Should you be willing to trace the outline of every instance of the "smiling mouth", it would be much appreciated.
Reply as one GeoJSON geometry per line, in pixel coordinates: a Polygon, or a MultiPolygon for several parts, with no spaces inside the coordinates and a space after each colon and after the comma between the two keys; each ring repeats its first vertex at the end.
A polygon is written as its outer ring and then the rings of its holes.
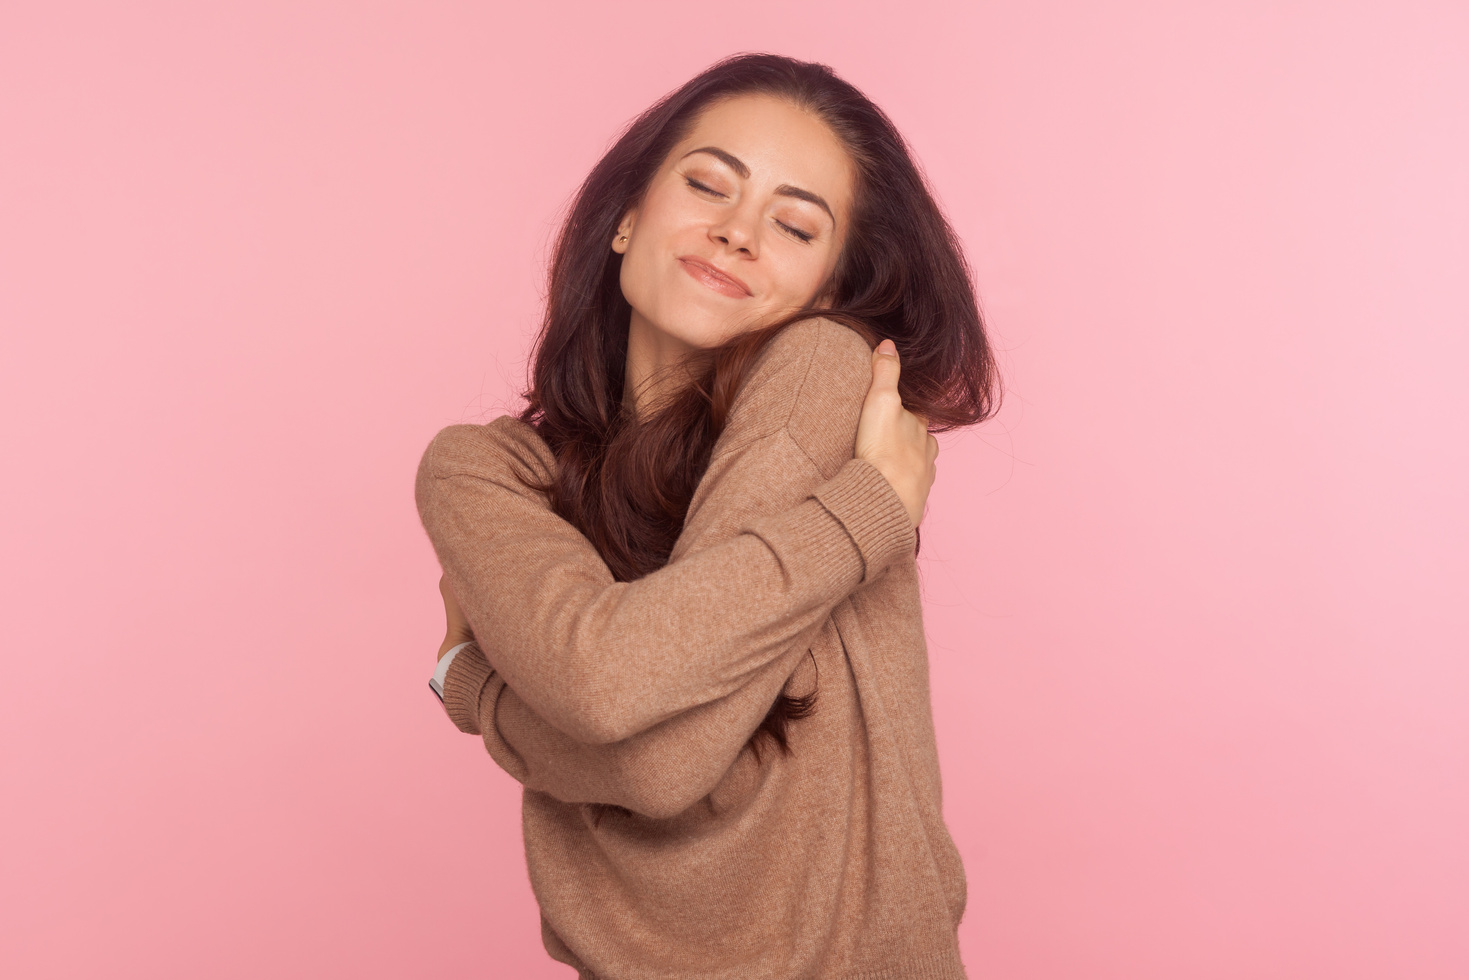
{"type": "Polygon", "coordinates": [[[713,290],[727,296],[741,298],[752,295],[747,286],[733,277],[720,271],[707,263],[690,256],[683,256],[679,260],[684,270],[693,278],[713,290]]]}

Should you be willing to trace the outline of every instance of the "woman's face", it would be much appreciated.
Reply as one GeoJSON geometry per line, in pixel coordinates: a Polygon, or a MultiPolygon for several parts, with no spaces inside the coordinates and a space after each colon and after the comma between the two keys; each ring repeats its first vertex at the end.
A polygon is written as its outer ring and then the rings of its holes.
{"type": "Polygon", "coordinates": [[[761,94],[731,97],[707,107],[658,170],[640,204],[625,215],[612,247],[623,254],[621,290],[633,309],[632,332],[668,352],[689,348],[708,348],[800,308],[831,303],[824,290],[836,266],[847,229],[855,178],[851,157],[832,131],[817,117],[783,100],[761,94]]]}

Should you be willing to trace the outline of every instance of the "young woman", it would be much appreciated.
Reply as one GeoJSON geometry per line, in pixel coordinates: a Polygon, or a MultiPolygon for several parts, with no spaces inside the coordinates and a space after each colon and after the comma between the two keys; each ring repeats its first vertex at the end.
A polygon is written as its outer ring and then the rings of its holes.
{"type": "Polygon", "coordinates": [[[547,309],[523,413],[441,431],[426,450],[415,486],[421,517],[441,563],[448,629],[432,684],[458,728],[481,736],[492,758],[522,784],[526,856],[548,953],[590,979],[964,978],[955,932],[967,899],[964,871],[943,819],[915,554],[938,446],[931,433],[984,420],[996,408],[997,380],[966,263],[893,125],[869,100],[822,65],[751,54],[714,65],[638,117],[594,169],[577,195],[554,250],[547,309]]]}

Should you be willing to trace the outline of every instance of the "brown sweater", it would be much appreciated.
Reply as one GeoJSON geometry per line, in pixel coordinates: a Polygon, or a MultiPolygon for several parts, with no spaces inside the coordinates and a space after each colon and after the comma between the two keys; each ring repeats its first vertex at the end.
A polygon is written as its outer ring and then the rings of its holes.
{"type": "Polygon", "coordinates": [[[876,468],[853,456],[857,423],[871,377],[871,350],[855,332],[818,318],[785,329],[765,348],[738,397],[667,566],[633,582],[616,582],[592,545],[515,477],[518,470],[544,480],[556,461],[532,428],[511,416],[444,429],[431,441],[417,474],[416,495],[423,524],[479,642],[459,652],[444,681],[445,708],[461,731],[481,735],[493,760],[524,785],[523,824],[527,862],[549,954],[595,980],[951,980],[965,977],[955,933],[966,903],[966,875],[943,818],[913,527],[900,498],[876,468]],[[790,755],[766,748],[756,757],[746,744],[789,678],[792,695],[818,690],[815,713],[790,725],[790,755]]]}

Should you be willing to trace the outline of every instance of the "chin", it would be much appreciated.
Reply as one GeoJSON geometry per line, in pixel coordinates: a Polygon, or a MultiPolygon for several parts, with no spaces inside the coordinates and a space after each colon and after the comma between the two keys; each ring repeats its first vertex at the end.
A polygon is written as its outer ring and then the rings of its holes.
{"type": "Polygon", "coordinates": [[[733,336],[739,331],[732,325],[691,326],[686,324],[680,328],[668,332],[683,343],[692,348],[707,349],[716,347],[733,336]]]}
{"type": "Polygon", "coordinates": [[[733,315],[727,312],[717,313],[706,308],[689,308],[675,313],[659,326],[663,332],[691,347],[710,348],[717,346],[735,336],[759,325],[759,320],[753,314],[733,315]]]}

